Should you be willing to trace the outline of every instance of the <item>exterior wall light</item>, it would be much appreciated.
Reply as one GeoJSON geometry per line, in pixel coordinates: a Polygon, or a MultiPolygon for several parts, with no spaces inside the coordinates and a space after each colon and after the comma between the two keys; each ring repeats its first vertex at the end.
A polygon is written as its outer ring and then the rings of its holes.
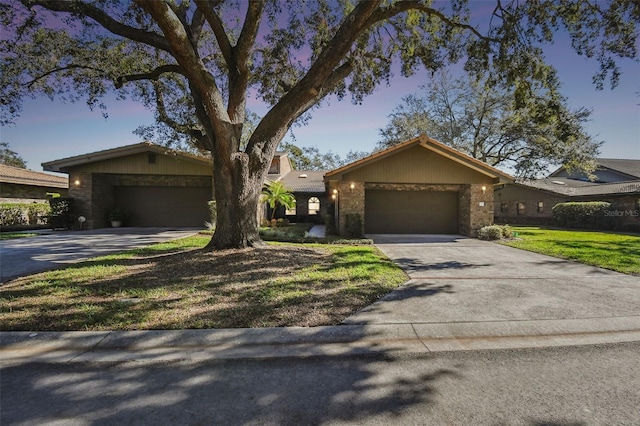
{"type": "Polygon", "coordinates": [[[483,195],[486,191],[486,186],[483,185],[481,188],[482,190],[483,195]]]}
{"type": "Polygon", "coordinates": [[[351,189],[353,190],[355,187],[355,183],[353,182],[351,182],[350,186],[350,190],[351,189]]]}
{"type": "Polygon", "coordinates": [[[338,190],[337,189],[333,189],[333,193],[334,195],[338,193],[338,190]]]}
{"type": "Polygon", "coordinates": [[[81,180],[77,179],[74,181],[74,185],[76,186],[80,186],[80,181],[81,180]]]}

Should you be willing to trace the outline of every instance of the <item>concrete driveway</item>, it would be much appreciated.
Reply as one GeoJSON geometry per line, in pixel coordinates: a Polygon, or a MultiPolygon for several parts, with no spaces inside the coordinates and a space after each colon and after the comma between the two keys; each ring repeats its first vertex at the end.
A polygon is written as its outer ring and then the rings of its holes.
{"type": "Polygon", "coordinates": [[[581,320],[608,319],[623,317],[640,323],[640,278],[508,247],[495,243],[457,236],[435,235],[373,235],[374,243],[409,275],[410,281],[377,302],[345,320],[346,324],[440,323],[577,319],[581,320]]]}
{"type": "Polygon", "coordinates": [[[0,241],[0,282],[4,282],[17,277],[57,268],[82,260],[98,256],[176,239],[195,234],[199,230],[192,228],[177,229],[161,228],[142,228],[124,227],[122,228],[109,228],[87,231],[52,231],[40,236],[0,241]]]}

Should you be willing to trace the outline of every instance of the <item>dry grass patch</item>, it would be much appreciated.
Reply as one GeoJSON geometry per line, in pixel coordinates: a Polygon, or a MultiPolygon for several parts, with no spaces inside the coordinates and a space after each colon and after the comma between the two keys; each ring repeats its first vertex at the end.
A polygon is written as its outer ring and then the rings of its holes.
{"type": "Polygon", "coordinates": [[[373,246],[270,245],[259,249],[210,252],[192,248],[206,244],[208,237],[192,237],[187,244],[181,242],[152,246],[146,249],[96,259],[61,270],[44,273],[12,281],[0,288],[0,330],[109,330],[302,326],[335,325],[352,313],[368,305],[406,280],[406,276],[373,246]]]}

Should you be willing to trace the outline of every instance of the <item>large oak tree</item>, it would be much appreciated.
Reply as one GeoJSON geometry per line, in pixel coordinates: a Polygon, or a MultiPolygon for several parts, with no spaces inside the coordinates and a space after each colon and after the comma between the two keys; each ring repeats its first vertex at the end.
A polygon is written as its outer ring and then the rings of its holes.
{"type": "Polygon", "coordinates": [[[120,96],[138,99],[155,112],[158,123],[155,133],[166,139],[183,141],[212,155],[215,193],[218,211],[217,228],[210,244],[213,248],[242,247],[260,244],[256,214],[262,186],[276,148],[292,124],[330,95],[349,96],[357,103],[380,83],[390,80],[393,62],[400,64],[400,72],[407,76],[421,69],[433,71],[462,60],[467,70],[480,76],[489,73],[493,82],[514,86],[523,99],[538,87],[555,87],[555,71],[545,63],[541,48],[560,30],[567,31],[577,52],[594,58],[600,65],[594,80],[599,86],[609,77],[614,85],[619,76],[616,58],[637,58],[635,43],[640,12],[640,3],[628,0],[593,1],[577,0],[497,1],[478,24],[471,21],[468,0],[436,1],[256,1],[66,0],[2,0],[0,7],[2,24],[0,105],[4,124],[20,113],[20,100],[27,94],[42,94],[74,101],[85,97],[90,105],[102,107],[102,98],[114,88],[120,96]],[[272,106],[244,140],[247,102],[254,97],[272,106]]]}

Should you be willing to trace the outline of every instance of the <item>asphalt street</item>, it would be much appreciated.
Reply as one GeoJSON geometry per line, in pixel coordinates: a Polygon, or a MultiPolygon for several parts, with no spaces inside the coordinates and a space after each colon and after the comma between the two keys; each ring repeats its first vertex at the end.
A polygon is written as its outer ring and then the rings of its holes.
{"type": "Polygon", "coordinates": [[[443,352],[435,354],[395,358],[366,356],[158,363],[62,363],[48,364],[26,363],[6,367],[2,369],[0,425],[292,425],[565,425],[640,425],[640,342],[619,344],[533,349],[443,352]]]}

